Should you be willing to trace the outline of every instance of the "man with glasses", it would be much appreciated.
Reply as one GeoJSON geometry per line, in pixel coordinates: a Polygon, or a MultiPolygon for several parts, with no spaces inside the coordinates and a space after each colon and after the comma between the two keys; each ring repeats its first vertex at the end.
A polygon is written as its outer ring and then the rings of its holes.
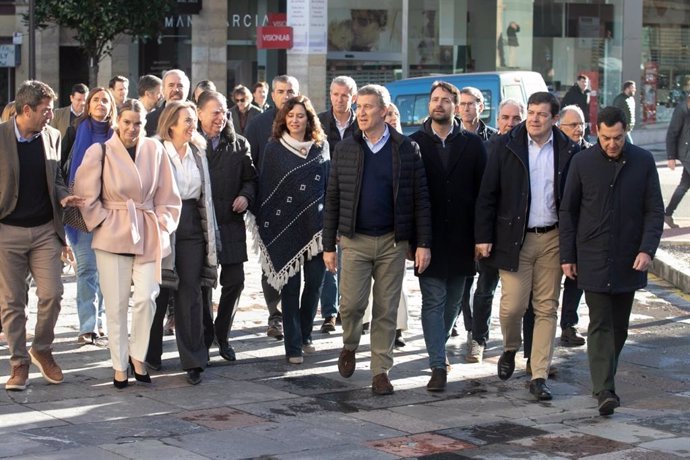
{"type": "MultiPolygon", "coordinates": [[[[496,129],[488,126],[479,118],[484,109],[484,98],[482,93],[478,88],[469,86],[463,88],[459,91],[460,95],[460,100],[456,107],[456,115],[461,119],[461,127],[466,131],[477,135],[485,142],[498,133],[496,129]]],[[[465,330],[467,331],[467,356],[473,355],[472,330],[472,324],[473,320],[470,302],[471,291],[474,279],[470,279],[465,285],[462,299],[461,312],[463,316],[465,330]]],[[[451,332],[452,336],[458,336],[457,327],[454,325],[451,332]]]]}
{"type": "Polygon", "coordinates": [[[496,129],[488,126],[479,118],[485,107],[483,94],[480,90],[474,87],[465,87],[460,90],[460,101],[457,107],[457,113],[462,122],[462,128],[467,131],[478,135],[484,142],[499,132],[496,129]]]}
{"type": "Polygon", "coordinates": [[[527,120],[494,142],[487,143],[488,160],[476,207],[475,239],[477,256],[498,269],[502,285],[500,308],[500,320],[504,343],[504,351],[498,363],[498,377],[506,381],[513,373],[515,366],[515,355],[521,344],[521,323],[532,291],[535,316],[534,345],[531,353],[532,377],[528,391],[538,400],[551,400],[552,396],[546,382],[553,351],[561,277],[559,253],[558,208],[570,160],[579,147],[555,126],[559,111],[559,104],[556,98],[548,92],[537,92],[530,96],[527,106],[527,120]]]}
{"type": "Polygon", "coordinates": [[[230,110],[230,112],[234,129],[237,134],[243,135],[248,124],[251,120],[262,113],[256,106],[252,105],[253,98],[249,89],[242,85],[238,85],[233,89],[232,98],[235,105],[230,110]]]}

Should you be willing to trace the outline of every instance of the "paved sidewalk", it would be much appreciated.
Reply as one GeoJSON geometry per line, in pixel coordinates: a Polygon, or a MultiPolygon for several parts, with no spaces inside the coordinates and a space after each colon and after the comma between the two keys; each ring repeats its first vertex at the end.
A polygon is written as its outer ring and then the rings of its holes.
{"type": "MultiPolygon", "coordinates": [[[[393,396],[373,397],[370,388],[368,336],[364,336],[354,377],[345,380],[337,372],[337,357],[342,344],[339,330],[330,336],[314,332],[315,354],[305,356],[304,365],[287,365],[282,343],[265,336],[266,311],[262,305],[257,264],[248,264],[247,286],[231,337],[239,359],[234,364],[223,361],[212,348],[212,362],[199,386],[189,386],[179,366],[173,337],[166,337],[163,371],[153,374],[153,385],[135,384],[124,390],[114,389],[108,351],[91,345],[78,347],[74,281],[67,278],[64,306],[59,321],[54,354],[66,373],[63,385],[47,385],[33,365],[26,392],[0,392],[1,457],[42,458],[164,458],[168,459],[223,458],[345,459],[414,457],[419,458],[554,458],[659,459],[690,455],[690,302],[677,291],[658,281],[637,296],[628,343],[622,355],[617,382],[622,405],[612,417],[599,417],[591,392],[584,348],[556,348],[557,377],[549,382],[555,399],[545,404],[532,401],[521,353],[514,376],[504,383],[496,377],[496,363],[501,350],[496,307],[488,349],[483,364],[464,364],[464,339],[452,338],[448,348],[452,365],[447,392],[433,395],[424,389],[430,375],[421,331],[419,286],[409,270],[405,285],[410,297],[410,329],[405,334],[409,345],[396,351],[396,364],[390,375],[396,391],[393,396]]],[[[9,372],[7,344],[0,341],[0,385],[5,383],[9,372]]],[[[586,331],[588,309],[581,305],[580,331],[586,331]]]]}

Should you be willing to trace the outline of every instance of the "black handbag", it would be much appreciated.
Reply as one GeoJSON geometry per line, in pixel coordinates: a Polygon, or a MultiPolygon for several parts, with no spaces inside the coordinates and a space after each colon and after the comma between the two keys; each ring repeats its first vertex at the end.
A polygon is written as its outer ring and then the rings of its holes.
{"type": "MultiPolygon", "coordinates": [[[[79,208],[70,206],[63,209],[63,224],[85,233],[90,233],[79,208]]],[[[74,181],[72,181],[68,188],[70,195],[73,195],[74,181]]],[[[102,148],[102,157],[101,159],[102,165],[105,154],[105,146],[102,142],[101,146],[102,148]]],[[[101,189],[102,191],[102,184],[101,189]]]]}

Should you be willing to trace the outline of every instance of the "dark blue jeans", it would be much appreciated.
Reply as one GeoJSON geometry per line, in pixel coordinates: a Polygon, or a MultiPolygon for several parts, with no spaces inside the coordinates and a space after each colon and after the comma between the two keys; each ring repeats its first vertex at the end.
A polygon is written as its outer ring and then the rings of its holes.
{"type": "Polygon", "coordinates": [[[479,274],[473,300],[472,331],[472,338],[480,344],[485,344],[489,337],[489,333],[491,318],[492,305],[499,278],[499,273],[497,269],[488,265],[484,262],[479,262],[478,267],[479,274]]]}
{"type": "MultiPolygon", "coordinates": [[[[337,316],[339,304],[338,279],[338,275],[330,272],[326,271],[323,279],[322,290],[320,298],[321,308],[321,315],[323,319],[337,316]]],[[[339,247],[336,248],[338,261],[338,266],[340,266],[341,258],[341,253],[339,247]]]]}
{"type": "Polygon", "coordinates": [[[422,297],[422,308],[421,315],[424,337],[429,359],[430,369],[445,368],[445,345],[450,335],[451,330],[459,311],[465,284],[470,277],[460,276],[441,278],[422,276],[419,280],[422,297]]]}
{"type": "Polygon", "coordinates": [[[318,306],[325,269],[322,252],[304,263],[300,271],[290,278],[281,291],[282,312],[283,322],[284,344],[287,357],[302,356],[302,345],[311,342],[311,336],[314,320],[318,306]],[[306,282],[300,298],[301,281],[302,273],[306,282]]]}

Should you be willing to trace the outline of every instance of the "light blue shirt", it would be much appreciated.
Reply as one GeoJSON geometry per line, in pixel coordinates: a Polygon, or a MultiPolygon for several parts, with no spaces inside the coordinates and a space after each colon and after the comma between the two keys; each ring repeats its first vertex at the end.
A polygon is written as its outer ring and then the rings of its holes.
{"type": "Polygon", "coordinates": [[[550,226],[558,222],[554,192],[554,177],[555,173],[553,141],[553,132],[545,144],[541,147],[528,135],[528,147],[531,200],[527,228],[550,226]]]}
{"type": "Polygon", "coordinates": [[[18,142],[21,143],[28,143],[32,141],[41,135],[42,132],[38,132],[33,134],[32,136],[28,138],[24,138],[20,133],[16,122],[16,118],[13,118],[14,128],[16,137],[18,142]]]}
{"type": "Polygon", "coordinates": [[[390,136],[388,125],[386,123],[385,127],[384,132],[380,139],[376,143],[372,143],[367,137],[365,133],[362,134],[368,147],[374,154],[379,152],[383,148],[387,141],[390,136]]]}

